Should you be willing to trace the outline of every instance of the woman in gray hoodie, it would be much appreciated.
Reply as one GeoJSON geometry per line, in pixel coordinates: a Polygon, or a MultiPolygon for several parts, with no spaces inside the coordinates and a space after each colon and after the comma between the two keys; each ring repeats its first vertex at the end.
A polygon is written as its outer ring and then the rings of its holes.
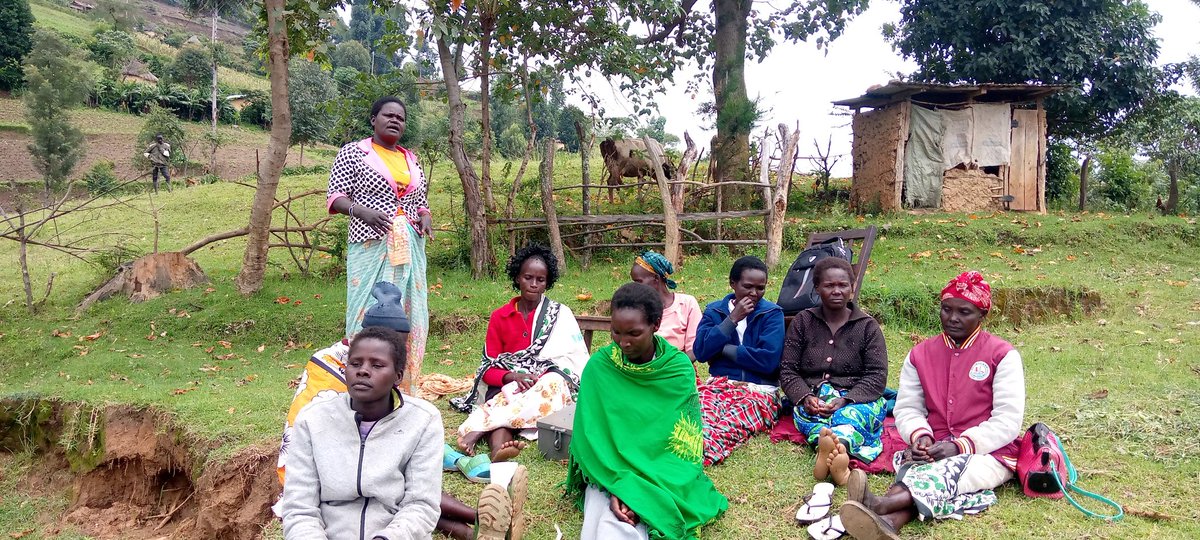
{"type": "Polygon", "coordinates": [[[285,539],[374,540],[430,540],[439,516],[442,478],[443,424],[439,410],[427,402],[394,390],[404,371],[406,357],[403,336],[389,328],[371,327],[357,334],[351,343],[346,368],[347,392],[317,397],[297,417],[287,454],[285,486],[281,506],[285,539]]]}

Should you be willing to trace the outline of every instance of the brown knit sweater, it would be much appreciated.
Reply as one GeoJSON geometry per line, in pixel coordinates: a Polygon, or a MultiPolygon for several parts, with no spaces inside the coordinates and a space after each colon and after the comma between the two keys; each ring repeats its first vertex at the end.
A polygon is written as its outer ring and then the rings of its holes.
{"type": "Polygon", "coordinates": [[[868,403],[880,398],[887,382],[888,362],[886,346],[880,325],[851,302],[851,317],[838,331],[836,336],[832,335],[819,306],[802,311],[796,315],[786,334],[781,362],[780,385],[793,403],[799,406],[807,395],[817,393],[822,382],[827,382],[837,389],[849,391],[844,397],[855,403],[868,403]]]}

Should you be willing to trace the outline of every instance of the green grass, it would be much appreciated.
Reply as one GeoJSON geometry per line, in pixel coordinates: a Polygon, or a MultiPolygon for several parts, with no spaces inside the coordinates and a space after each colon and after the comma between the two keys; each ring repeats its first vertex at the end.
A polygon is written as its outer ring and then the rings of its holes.
{"type": "Polygon", "coordinates": [[[88,19],[69,9],[35,2],[31,2],[30,7],[35,19],[35,26],[51,29],[66,34],[82,37],[90,36],[94,27],[94,21],[88,19]]]}
{"type": "MultiPolygon", "coordinates": [[[[1002,488],[998,507],[962,521],[910,527],[906,538],[1194,538],[1200,535],[1200,512],[1188,502],[1200,473],[1200,352],[1200,228],[1185,219],[1118,215],[890,215],[860,219],[836,211],[827,215],[792,215],[784,266],[795,256],[797,243],[809,232],[875,223],[882,228],[865,282],[864,303],[869,311],[894,313],[884,318],[894,386],[900,364],[914,340],[936,331],[928,320],[905,319],[897,305],[932,305],[930,297],[950,276],[966,268],[980,269],[996,287],[1055,285],[1092,288],[1104,296],[1105,310],[1089,319],[1070,318],[1017,328],[1001,323],[992,328],[1023,352],[1028,390],[1027,423],[1040,419],[1058,430],[1082,475],[1082,485],[1142,511],[1158,511],[1180,518],[1161,522],[1132,516],[1115,525],[1087,519],[1062,501],[1030,500],[1011,487],[1002,488]]],[[[209,459],[220,459],[247,445],[276,438],[291,394],[288,384],[312,351],[339,337],[344,305],[344,277],[300,276],[283,251],[274,250],[264,290],[246,299],[237,294],[232,282],[240,266],[244,240],[236,238],[198,251],[193,256],[213,280],[211,287],[176,292],[140,305],[115,298],[74,320],[71,307],[105,277],[97,267],[34,248],[30,254],[35,291],[43,291],[47,276],[57,274],[49,305],[35,317],[24,312],[14,244],[0,243],[0,337],[0,396],[48,395],[70,400],[147,404],[170,411],[182,426],[221,445],[209,459]]],[[[472,280],[462,265],[461,189],[448,162],[435,167],[431,199],[438,235],[429,247],[433,329],[423,370],[463,377],[475,371],[488,313],[513,294],[502,278],[472,280]],[[450,316],[467,320],[466,331],[445,329],[450,316]]],[[[790,516],[798,499],[811,488],[812,451],[758,437],[709,472],[732,506],[724,518],[704,532],[708,538],[802,538],[790,516]]],[[[162,250],[176,249],[206,235],[245,226],[252,190],[221,182],[159,195],[162,250]]],[[[573,260],[551,294],[579,313],[591,313],[627,277],[632,250],[599,253],[586,271],[573,260]],[[575,299],[587,291],[593,300],[575,299]]],[[[568,538],[578,533],[581,516],[557,495],[566,468],[527,451],[519,459],[532,470],[531,538],[552,538],[557,523],[568,538]]],[[[61,219],[58,232],[66,238],[100,230],[119,233],[106,242],[147,252],[154,237],[144,196],[129,205],[61,219]]],[[[681,289],[709,302],[725,294],[730,251],[715,255],[691,253],[676,277],[681,289]]],[[[0,530],[22,530],[12,523],[29,515],[17,495],[0,501],[0,530]]],[[[324,175],[285,177],[280,194],[325,187],[324,175]]],[[[480,488],[447,474],[446,488],[472,503],[480,488]]],[[[561,186],[578,174],[577,158],[564,154],[556,168],[561,186]]],[[[537,215],[536,186],[527,188],[517,206],[527,215],[537,215]]],[[[760,235],[761,220],[727,223],[727,231],[760,235]]],[[[465,416],[450,409],[440,400],[449,439],[465,416]]],[[[557,198],[561,212],[579,208],[578,192],[561,192],[557,198]]],[[[309,219],[324,214],[322,202],[314,198],[298,212],[309,219]]],[[[51,513],[62,503],[41,499],[28,503],[51,513]]],[[[619,211],[647,211],[629,197],[619,211]]],[[[890,476],[873,477],[872,489],[884,489],[890,476]]],[[[497,193],[508,192],[497,164],[497,193]]],[[[767,295],[778,294],[780,268],[767,295]]],[[[608,341],[597,334],[594,347],[608,341]]]]}

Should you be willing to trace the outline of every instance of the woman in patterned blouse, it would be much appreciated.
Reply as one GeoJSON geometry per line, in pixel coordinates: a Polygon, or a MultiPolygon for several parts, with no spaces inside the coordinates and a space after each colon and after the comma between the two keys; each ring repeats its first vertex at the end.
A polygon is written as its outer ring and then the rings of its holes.
{"type": "Polygon", "coordinates": [[[350,216],[347,256],[347,287],[346,336],[351,337],[361,329],[373,285],[380,281],[393,282],[403,292],[404,306],[410,320],[411,330],[407,352],[409,367],[399,387],[407,393],[420,374],[428,332],[428,320],[425,241],[433,236],[432,223],[427,200],[428,187],[415,153],[398,145],[406,126],[406,106],[394,96],[384,96],[373,104],[369,118],[374,134],[369,138],[347,144],[341,148],[331,169],[327,197],[328,212],[350,216]]]}

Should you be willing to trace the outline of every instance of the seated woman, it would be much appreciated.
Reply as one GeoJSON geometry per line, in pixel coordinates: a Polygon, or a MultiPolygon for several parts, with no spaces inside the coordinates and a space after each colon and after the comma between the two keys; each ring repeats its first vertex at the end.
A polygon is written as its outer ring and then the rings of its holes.
{"type": "Polygon", "coordinates": [[[767,266],[758,257],[746,256],[735,261],[729,275],[729,283],[734,292],[721,299],[707,305],[698,329],[693,348],[696,361],[709,363],[709,373],[714,377],[699,386],[704,425],[705,465],[712,465],[722,461],[755,433],[768,431],[772,426],[780,405],[778,394],[779,367],[784,335],[784,314],[779,306],[763,298],[768,278],[767,266]]]}
{"type": "Polygon", "coordinates": [[[516,456],[526,445],[513,439],[518,432],[530,439],[535,438],[537,421],[574,401],[573,392],[589,356],[582,335],[570,308],[546,297],[544,293],[553,287],[558,278],[557,259],[547,247],[535,245],[520,249],[508,262],[507,272],[513,286],[520,294],[491,314],[486,335],[486,345],[471,393],[451,401],[454,407],[470,414],[458,430],[460,450],[469,455],[474,455],[476,444],[487,437],[492,462],[504,461],[516,456]],[[480,395],[487,401],[477,406],[480,395]]]}
{"type": "Polygon", "coordinates": [[[584,512],[581,540],[629,540],[650,538],[698,539],[701,527],[718,519],[728,507],[728,500],[717,491],[703,470],[700,413],[692,365],[687,356],[656,334],[663,312],[659,293],[644,285],[630,282],[617,290],[612,299],[612,343],[596,351],[584,371],[576,409],[566,485],[567,492],[584,512]]]}
{"type": "MultiPolygon", "coordinates": [[[[489,525],[493,530],[493,535],[500,539],[510,532],[508,522],[513,533],[523,530],[523,510],[527,487],[527,472],[523,466],[519,466],[508,486],[509,508],[503,508],[503,487],[499,496],[482,497],[478,511],[445,492],[441,494],[436,530],[456,540],[484,538],[489,525]],[[477,536],[476,524],[485,525],[479,528],[477,536]]],[[[296,421],[300,413],[311,403],[335,399],[347,390],[346,366],[348,361],[350,340],[343,339],[313,354],[301,375],[285,424],[279,455],[277,471],[281,485],[286,483],[286,467],[290,449],[296,436],[296,421]]],[[[377,300],[376,304],[365,312],[363,322],[369,327],[382,327],[396,331],[402,340],[408,340],[410,324],[403,309],[400,290],[391,282],[380,282],[373,287],[372,294],[377,300]]],[[[453,450],[447,445],[443,445],[443,469],[454,470],[453,450]]],[[[357,455],[358,447],[344,449],[348,454],[357,455]]],[[[511,534],[510,538],[520,538],[520,534],[511,534]]],[[[282,516],[281,507],[275,514],[282,516]]]]}
{"type": "Polygon", "coordinates": [[[982,322],[991,307],[991,289],[978,272],[971,271],[954,278],[942,292],[940,315],[943,334],[918,343],[905,359],[900,377],[899,393],[894,413],[901,436],[910,444],[909,449],[895,455],[897,469],[896,482],[883,495],[875,496],[866,491],[866,476],[854,470],[848,489],[848,501],[841,508],[841,519],[848,533],[857,539],[898,538],[896,531],[913,519],[943,519],[981,512],[997,501],[992,489],[1013,478],[1025,404],[1025,388],[1021,356],[1009,343],[982,330],[982,322]]]}
{"type": "Polygon", "coordinates": [[[821,300],[820,305],[802,311],[796,315],[787,332],[781,362],[780,385],[794,405],[793,415],[796,428],[819,448],[813,474],[817,480],[824,481],[832,473],[834,484],[843,485],[849,476],[849,455],[869,464],[883,452],[881,438],[886,409],[883,395],[888,373],[888,358],[883,334],[877,322],[858,308],[853,301],[854,270],[849,262],[834,256],[818,261],[813,270],[814,288],[821,300]]]}
{"type": "Polygon", "coordinates": [[[395,388],[405,367],[406,344],[400,334],[388,328],[372,327],[359,332],[351,342],[346,367],[347,392],[311,402],[297,417],[286,452],[286,477],[280,507],[285,539],[431,538],[439,519],[442,473],[437,467],[442,453],[443,424],[438,409],[424,400],[400,394],[395,388]]]}
{"type": "Polygon", "coordinates": [[[664,307],[661,324],[657,333],[694,360],[692,349],[702,313],[695,297],[674,291],[676,284],[669,276],[674,272],[672,264],[662,255],[653,251],[644,251],[635,261],[630,272],[631,281],[646,285],[658,291],[664,307]]]}

